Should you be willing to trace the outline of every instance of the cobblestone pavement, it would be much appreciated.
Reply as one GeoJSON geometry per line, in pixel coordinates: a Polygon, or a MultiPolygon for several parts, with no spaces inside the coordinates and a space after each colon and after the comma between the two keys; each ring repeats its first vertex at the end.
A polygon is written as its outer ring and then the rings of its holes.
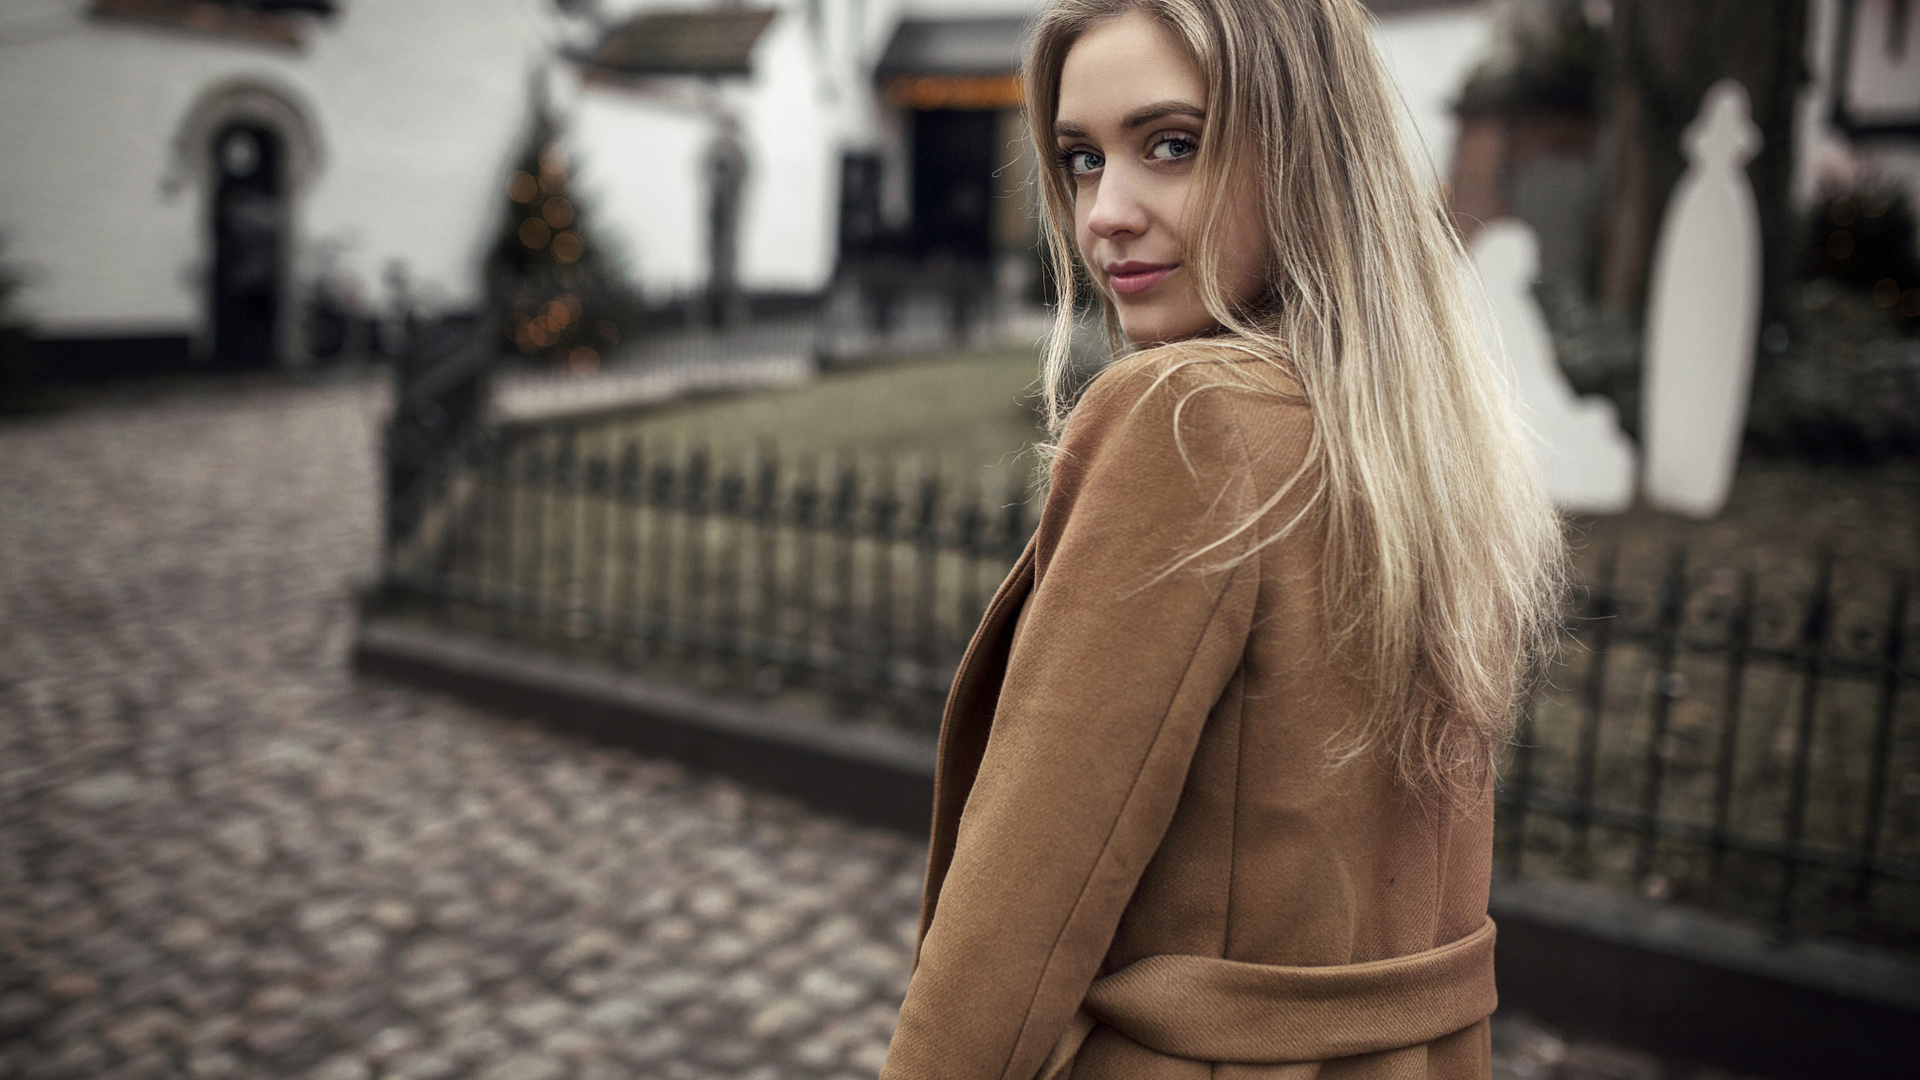
{"type": "MultiPolygon", "coordinates": [[[[356,683],[346,671],[353,583],[375,565],[379,386],[367,381],[322,387],[215,388],[0,426],[0,1076],[531,1080],[870,1077],[881,1061],[904,986],[924,854],[913,840],[820,818],[791,803],[398,687],[356,683]]],[[[1500,1077],[1660,1077],[1659,1063],[1614,1049],[1570,1044],[1521,1019],[1500,1022],[1500,1077]]]]}

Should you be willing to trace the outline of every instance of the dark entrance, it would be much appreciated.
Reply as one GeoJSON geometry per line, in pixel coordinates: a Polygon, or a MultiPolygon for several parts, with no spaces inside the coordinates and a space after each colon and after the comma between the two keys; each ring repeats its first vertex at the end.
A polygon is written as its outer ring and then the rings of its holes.
{"type": "Polygon", "coordinates": [[[220,368],[269,367],[277,360],[288,214],[285,204],[284,150],[279,138],[265,127],[237,123],[223,130],[213,142],[213,171],[217,179],[213,203],[214,261],[212,280],[213,363],[220,368]]]}
{"type": "Polygon", "coordinates": [[[984,261],[990,256],[994,159],[997,113],[987,110],[932,110],[915,112],[913,143],[913,213],[915,245],[922,256],[984,261]]]}

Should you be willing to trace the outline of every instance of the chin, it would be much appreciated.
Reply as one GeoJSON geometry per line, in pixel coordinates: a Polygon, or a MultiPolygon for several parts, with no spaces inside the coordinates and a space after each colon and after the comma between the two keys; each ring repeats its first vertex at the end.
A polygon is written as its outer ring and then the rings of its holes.
{"type": "Polygon", "coordinates": [[[1131,343],[1141,346],[1152,346],[1197,337],[1213,329],[1218,324],[1203,313],[1199,315],[1171,316],[1161,312],[1128,312],[1122,309],[1119,319],[1123,333],[1131,343]]]}

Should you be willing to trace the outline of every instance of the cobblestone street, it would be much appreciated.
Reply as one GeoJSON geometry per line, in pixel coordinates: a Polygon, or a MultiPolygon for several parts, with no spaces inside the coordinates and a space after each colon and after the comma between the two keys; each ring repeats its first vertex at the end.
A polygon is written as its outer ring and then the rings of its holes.
{"type": "Polygon", "coordinates": [[[399,689],[353,683],[346,671],[352,583],[375,565],[377,387],[364,383],[319,389],[262,388],[98,411],[0,428],[0,740],[0,1033],[0,1072],[29,1077],[481,1077],[498,1080],[616,1077],[871,1075],[880,1062],[903,987],[923,859],[909,840],[819,819],[789,804],[399,689]]]}
{"type": "MultiPolygon", "coordinates": [[[[791,803],[347,673],[354,588],[376,565],[378,384],[364,379],[313,388],[266,384],[198,389],[0,426],[0,1075],[37,1078],[270,1077],[522,1080],[870,1077],[880,1064],[904,988],[924,856],[914,840],[820,818],[791,803]]],[[[1657,1062],[1620,1051],[1567,1043],[1522,1021],[1500,1024],[1501,1077],[1659,1077],[1657,1062]]]]}

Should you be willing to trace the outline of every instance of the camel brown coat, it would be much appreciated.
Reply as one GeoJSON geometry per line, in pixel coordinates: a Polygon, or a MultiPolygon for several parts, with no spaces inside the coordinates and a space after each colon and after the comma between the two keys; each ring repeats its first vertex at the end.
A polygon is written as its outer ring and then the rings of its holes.
{"type": "MultiPolygon", "coordinates": [[[[1305,461],[1313,422],[1296,386],[1273,368],[1212,345],[1183,343],[1120,361],[1094,381],[1067,426],[1038,531],[990,606],[957,676],[943,723],[921,941],[883,1080],[930,1078],[1483,1078],[1489,1076],[1493,928],[1486,915],[1492,846],[1491,798],[1471,812],[1434,809],[1402,789],[1382,756],[1331,767],[1328,744],[1359,712],[1364,700],[1328,648],[1318,593],[1324,528],[1318,516],[1229,569],[1218,557],[1163,575],[1170,562],[1254,513],[1305,461]],[[1214,385],[1253,378],[1286,398],[1214,385]]],[[[1306,502],[1303,486],[1262,520],[1267,532],[1306,502]]]]}

